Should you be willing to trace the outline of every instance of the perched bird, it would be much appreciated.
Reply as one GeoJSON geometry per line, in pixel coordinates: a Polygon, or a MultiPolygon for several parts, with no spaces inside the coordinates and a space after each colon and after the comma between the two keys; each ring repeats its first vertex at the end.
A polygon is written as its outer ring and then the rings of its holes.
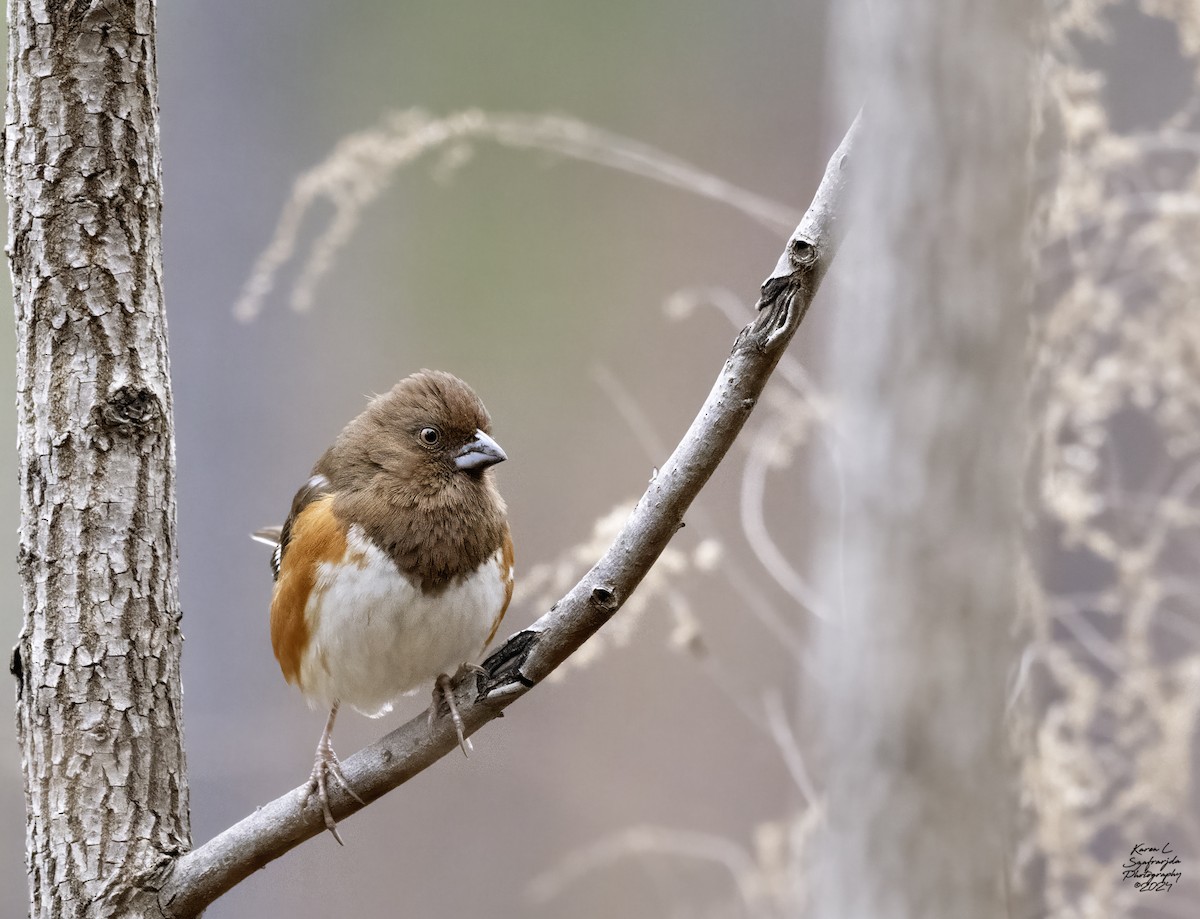
{"type": "Polygon", "coordinates": [[[447,372],[421,370],[372,400],[317,462],[307,483],[297,492],[285,525],[258,531],[254,537],[275,545],[272,561],[275,583],[270,616],[271,642],[286,681],[297,685],[313,707],[328,706],[330,715],[317,747],[309,790],[318,794],[327,827],[341,843],[328,801],[327,776],[332,776],[352,795],[331,744],[331,732],[341,702],[373,718],[387,713],[398,698],[434,680],[430,722],[444,696],[465,754],[468,746],[447,674],[472,665],[496,633],[513,591],[513,550],[504,504],[489,469],[507,456],[491,436],[490,417],[482,402],[464,382],[447,372]]]}

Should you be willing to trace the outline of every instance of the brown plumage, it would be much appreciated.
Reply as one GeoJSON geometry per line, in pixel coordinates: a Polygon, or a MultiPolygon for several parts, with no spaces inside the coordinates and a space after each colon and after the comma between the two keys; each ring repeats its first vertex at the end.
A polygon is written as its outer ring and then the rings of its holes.
{"type": "Polygon", "coordinates": [[[285,679],[299,686],[312,703],[330,705],[330,716],[318,747],[311,783],[319,796],[327,826],[337,835],[326,792],[326,773],[345,783],[328,739],[341,701],[374,716],[388,711],[397,697],[432,679],[445,698],[465,753],[468,747],[445,673],[472,662],[494,637],[511,599],[513,587],[513,549],[503,503],[489,468],[507,457],[491,437],[491,418],[474,392],[450,373],[422,370],[371,401],[366,410],[347,426],[314,467],[311,479],[297,492],[284,527],[262,530],[257,537],[278,542],[271,562],[277,580],[271,608],[271,641],[285,679]]]}
{"type": "Polygon", "coordinates": [[[393,558],[400,570],[428,590],[442,590],[448,583],[472,571],[503,544],[506,528],[505,506],[486,468],[466,475],[455,466],[454,452],[480,432],[491,435],[491,421],[486,408],[471,389],[451,374],[438,371],[422,371],[401,381],[388,393],[373,400],[366,411],[348,425],[314,468],[314,473],[325,475],[337,496],[334,510],[343,518],[361,522],[372,540],[393,558]],[[427,425],[439,429],[439,443],[429,446],[418,436],[427,425]]]}

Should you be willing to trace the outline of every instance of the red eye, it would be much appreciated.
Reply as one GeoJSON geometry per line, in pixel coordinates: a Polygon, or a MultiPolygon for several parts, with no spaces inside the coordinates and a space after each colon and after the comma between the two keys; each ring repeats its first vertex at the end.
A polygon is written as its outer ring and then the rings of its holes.
{"type": "Polygon", "coordinates": [[[440,441],[440,432],[436,428],[427,426],[421,429],[419,433],[420,440],[427,446],[434,446],[440,441]]]}

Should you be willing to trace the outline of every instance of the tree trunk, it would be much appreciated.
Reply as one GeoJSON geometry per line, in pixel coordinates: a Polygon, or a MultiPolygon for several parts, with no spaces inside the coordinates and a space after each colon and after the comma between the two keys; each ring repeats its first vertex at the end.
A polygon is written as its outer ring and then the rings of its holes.
{"type": "Polygon", "coordinates": [[[856,207],[845,262],[849,265],[830,362],[831,388],[839,400],[847,492],[844,510],[830,502],[821,532],[837,533],[844,513],[845,545],[831,541],[820,562],[824,596],[844,598],[842,614],[819,634],[829,831],[815,868],[815,916],[827,917],[986,919],[1007,915],[1004,881],[1015,806],[1013,777],[1006,749],[1005,686],[1012,662],[1010,640],[1018,601],[1019,481],[1023,452],[1022,391],[1029,290],[1025,238],[1032,79],[1031,27],[1038,6],[1032,0],[915,0],[873,4],[869,22],[860,3],[837,4],[838,68],[847,101],[865,105],[866,135],[855,168],[856,207]]]}
{"type": "Polygon", "coordinates": [[[161,278],[161,188],[155,47],[155,6],[150,0],[63,3],[10,0],[5,172],[9,209],[9,245],[18,335],[18,442],[22,510],[19,556],[26,619],[11,665],[17,680],[17,724],[27,796],[27,857],[33,917],[137,915],[123,899],[160,865],[189,846],[186,773],[182,737],[172,406],[161,278]]]}

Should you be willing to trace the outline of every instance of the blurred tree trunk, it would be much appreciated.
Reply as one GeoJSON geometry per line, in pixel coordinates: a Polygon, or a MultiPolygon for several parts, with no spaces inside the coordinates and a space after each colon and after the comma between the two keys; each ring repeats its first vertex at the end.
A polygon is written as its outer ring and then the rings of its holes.
{"type": "Polygon", "coordinates": [[[18,334],[18,438],[21,502],[19,565],[24,593],[25,623],[12,659],[27,805],[27,864],[33,917],[141,915],[128,896],[189,843],[187,788],[182,736],[172,408],[161,278],[161,190],[155,47],[155,9],[152,0],[58,3],[10,0],[5,175],[9,212],[9,247],[18,334]]]}
{"type": "Polygon", "coordinates": [[[825,596],[845,598],[839,621],[822,627],[819,640],[828,832],[813,872],[815,915],[828,917],[985,919],[1008,915],[1005,872],[1013,828],[1014,780],[1006,745],[1005,686],[1012,665],[1011,638],[1018,601],[1019,482],[1025,441],[1022,402],[1029,291],[1026,238],[1035,0],[916,0],[875,4],[869,22],[862,3],[837,4],[834,54],[845,101],[865,105],[867,133],[855,164],[855,204],[833,349],[831,387],[841,402],[847,487],[844,580],[834,545],[822,560],[825,596]]]}

